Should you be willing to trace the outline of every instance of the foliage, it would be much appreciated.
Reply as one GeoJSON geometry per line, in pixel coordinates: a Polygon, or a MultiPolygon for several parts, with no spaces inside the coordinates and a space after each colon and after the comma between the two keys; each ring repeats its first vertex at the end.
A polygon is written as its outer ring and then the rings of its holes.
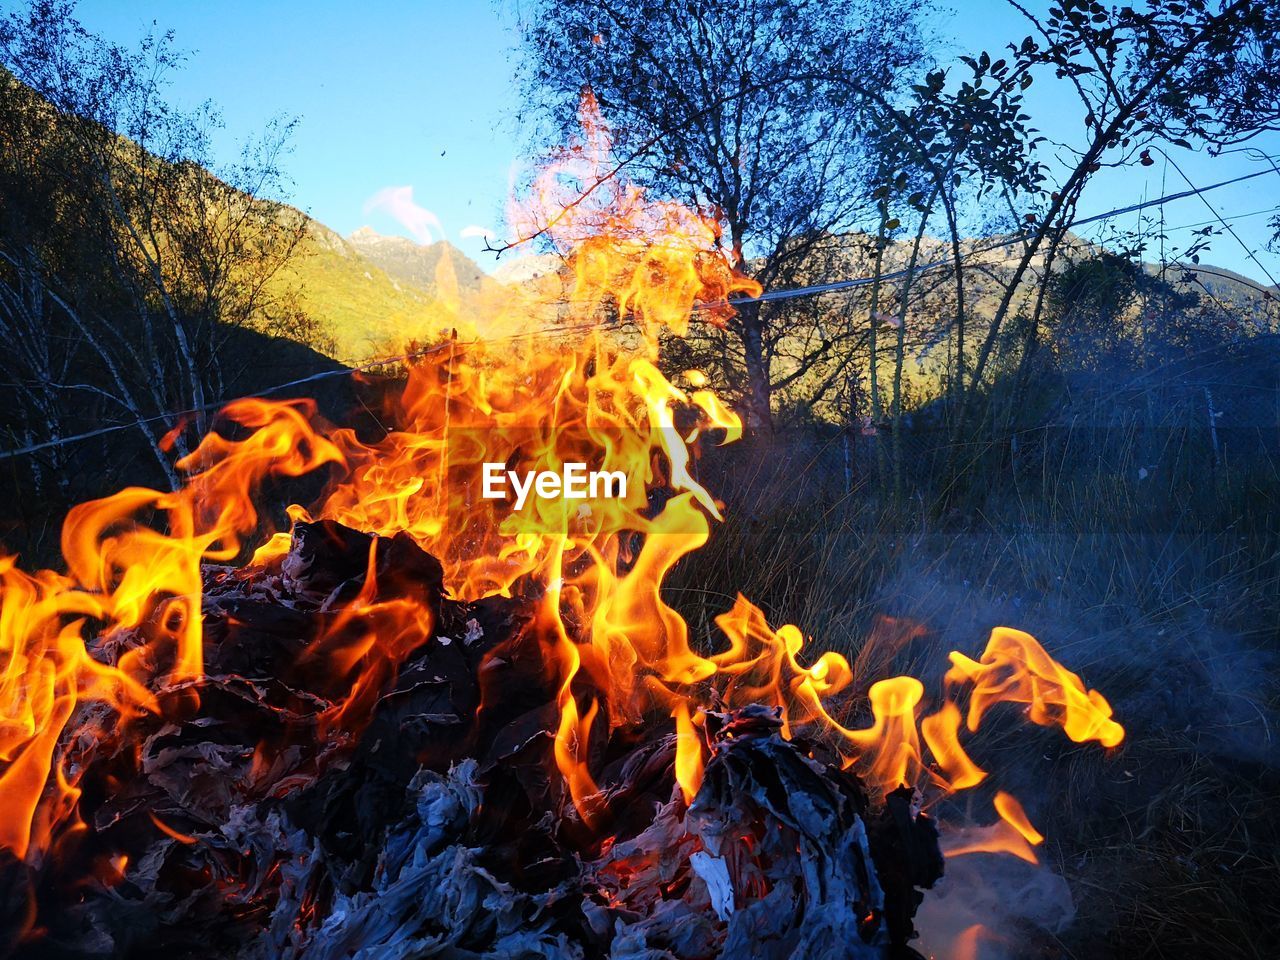
{"type": "Polygon", "coordinates": [[[1048,281],[1046,314],[1052,329],[1055,346],[1070,363],[1079,366],[1093,365],[1106,358],[1128,359],[1126,322],[1138,299],[1139,266],[1124,257],[1104,251],[1096,257],[1070,261],[1048,281]]]}
{"type": "MultiPolygon", "coordinates": [[[[40,0],[0,22],[0,139],[0,327],[9,348],[0,359],[11,401],[6,407],[12,436],[27,443],[58,439],[88,420],[134,423],[169,482],[177,482],[162,440],[169,433],[180,454],[185,450],[182,411],[190,411],[197,429],[227,380],[224,345],[237,328],[303,340],[316,338],[315,325],[276,279],[304,236],[305,217],[273,199],[282,189],[279,164],[289,125],[276,125],[232,167],[209,174],[209,135],[218,118],[208,105],[191,113],[176,112],[162,100],[164,77],[182,62],[167,36],[151,37],[131,51],[86,32],[63,0],[40,0]]],[[[54,447],[46,469],[53,484],[65,483],[65,465],[54,447]]]]}

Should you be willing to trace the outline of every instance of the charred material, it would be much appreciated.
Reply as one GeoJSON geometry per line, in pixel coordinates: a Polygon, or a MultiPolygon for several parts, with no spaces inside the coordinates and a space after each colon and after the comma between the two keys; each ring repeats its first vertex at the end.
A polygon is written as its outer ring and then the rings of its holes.
{"type": "MultiPolygon", "coordinates": [[[[0,953],[25,957],[486,958],[862,958],[906,956],[919,894],[942,874],[936,830],[903,793],[872,809],[859,778],[800,743],[783,739],[777,714],[760,707],[704,717],[709,755],[701,788],[688,805],[675,779],[676,735],[670,718],[614,727],[601,721],[591,755],[601,789],[587,823],[571,803],[552,759],[556,687],[531,624],[536,598],[497,598],[467,605],[446,597],[440,564],[405,537],[379,538],[326,522],[296,525],[287,555],[246,569],[207,567],[204,599],[205,677],[162,689],[159,711],[126,719],[83,709],[61,747],[64,763],[80,772],[78,815],[38,862],[0,861],[0,953]],[[406,599],[425,612],[384,649],[371,642],[388,611],[406,599]]],[[[103,637],[93,654],[108,663],[146,638],[119,634],[103,637]]]]}

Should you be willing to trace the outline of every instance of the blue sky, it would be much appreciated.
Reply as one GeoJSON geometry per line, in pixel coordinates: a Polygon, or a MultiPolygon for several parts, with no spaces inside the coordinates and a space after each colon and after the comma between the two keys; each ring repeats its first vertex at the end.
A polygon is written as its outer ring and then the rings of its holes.
{"type": "MultiPolygon", "coordinates": [[[[381,231],[431,240],[447,238],[490,269],[494,264],[478,234],[498,226],[523,143],[514,116],[519,100],[511,78],[513,0],[500,6],[488,0],[363,3],[225,0],[217,4],[150,0],[81,0],[78,16],[88,28],[119,42],[131,42],[152,28],[174,29],[178,46],[192,52],[186,67],[175,77],[170,98],[184,106],[209,98],[220,106],[227,125],[216,146],[232,160],[235,146],[277,115],[300,120],[285,167],[294,185],[289,200],[344,235],[366,223],[381,231]],[[391,209],[412,212],[397,221],[391,209]]],[[[1002,0],[973,0],[934,17],[933,28],[954,54],[987,48],[993,53],[1030,32],[1021,17],[1002,0]]],[[[1265,251],[1267,210],[1276,207],[1280,178],[1262,178],[1209,193],[1206,198],[1229,220],[1269,273],[1280,279],[1280,257],[1265,251]]],[[[1103,173],[1090,186],[1080,211],[1084,216],[1186,188],[1177,172],[1159,162],[1150,167],[1103,173]]],[[[1057,84],[1045,83],[1030,88],[1032,123],[1052,137],[1078,137],[1077,115],[1057,84]]],[[[1192,181],[1202,186],[1258,168],[1244,155],[1211,158],[1176,149],[1172,155],[1192,181]]],[[[1221,237],[1203,259],[1265,281],[1264,273],[1231,237],[1221,237]]],[[[1193,197],[1167,206],[1169,226],[1198,225],[1214,218],[1202,201],[1193,197]]],[[[1280,153],[1280,136],[1257,141],[1271,153],[1280,153]]],[[[1185,245],[1191,226],[1171,234],[1185,245]]],[[[1137,218],[1131,215],[1119,223],[1130,228],[1137,218]]]]}
{"type": "Polygon", "coordinates": [[[327,2],[138,2],[134,0],[82,0],[77,15],[87,28],[123,43],[149,32],[152,22],[175,32],[178,47],[192,51],[186,66],[175,75],[170,98],[188,107],[209,98],[219,106],[227,126],[218,144],[232,160],[236,146],[276,115],[300,120],[284,167],[294,183],[290,200],[344,235],[367,222],[381,232],[411,234],[383,208],[366,208],[372,198],[389,188],[411,187],[414,203],[436,215],[420,223],[419,238],[440,239],[440,227],[449,240],[478,256],[482,241],[459,235],[469,226],[493,228],[501,214],[519,144],[513,113],[517,105],[507,53],[514,40],[488,0],[461,0],[455,3],[327,2]]]}

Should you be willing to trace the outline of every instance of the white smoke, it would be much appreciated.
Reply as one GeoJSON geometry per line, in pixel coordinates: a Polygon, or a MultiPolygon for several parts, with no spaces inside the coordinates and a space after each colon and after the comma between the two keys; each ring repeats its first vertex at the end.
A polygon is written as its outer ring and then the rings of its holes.
{"type": "Polygon", "coordinates": [[[933,960],[1016,960],[1027,945],[1029,928],[1038,928],[1053,934],[1064,930],[1074,917],[1075,906],[1065,880],[1045,865],[1034,865],[1012,856],[996,854],[971,854],[947,860],[945,876],[926,895],[914,921],[921,935],[915,947],[933,960]]]}

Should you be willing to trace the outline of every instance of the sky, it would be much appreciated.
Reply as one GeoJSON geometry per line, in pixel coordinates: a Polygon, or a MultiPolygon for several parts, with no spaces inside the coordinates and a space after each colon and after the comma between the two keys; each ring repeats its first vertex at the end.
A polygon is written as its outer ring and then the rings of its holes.
{"type": "Polygon", "coordinates": [[[293,185],[289,201],[344,235],[367,223],[379,231],[434,241],[444,237],[478,258],[484,243],[470,228],[496,230],[520,149],[513,115],[517,105],[508,52],[515,41],[489,0],[399,3],[365,0],[359,3],[229,0],[213,3],[118,0],[81,0],[77,16],[87,28],[117,42],[131,42],[157,26],[174,31],[176,45],[191,55],[172,81],[170,100],[191,107],[208,98],[219,106],[226,126],[215,145],[229,161],[239,155],[237,146],[276,117],[298,119],[292,149],[282,164],[293,185]],[[391,210],[400,210],[409,224],[398,222],[391,210]]]}
{"type": "MultiPolygon", "coordinates": [[[[87,28],[117,42],[131,43],[155,28],[174,30],[177,47],[191,52],[185,67],[174,76],[169,99],[183,107],[209,99],[219,105],[226,124],[214,147],[228,162],[235,159],[240,144],[274,118],[297,118],[298,124],[284,168],[293,184],[288,200],[343,235],[363,225],[428,242],[447,238],[488,270],[497,265],[484,248],[484,234],[500,237],[502,211],[523,160],[525,141],[514,117],[520,101],[512,76],[516,0],[440,0],[339,2],[335,0],[197,3],[180,0],[80,0],[78,17],[87,28]]],[[[1243,244],[1225,235],[1201,258],[1263,282],[1280,277],[1280,256],[1266,251],[1267,223],[1280,195],[1280,176],[1267,176],[1166,205],[1172,244],[1188,245],[1190,231],[1216,218],[1205,199],[1234,226],[1243,244]]],[[[1005,0],[970,0],[933,15],[929,26],[942,41],[941,59],[985,49],[997,57],[1003,45],[1031,32],[1005,0]]],[[[1159,157],[1153,166],[1101,172],[1089,186],[1078,212],[1086,216],[1188,188],[1180,174],[1159,157]]],[[[1037,83],[1028,92],[1032,123],[1053,139],[1079,137],[1078,115],[1061,84],[1037,83]]],[[[1174,147],[1169,155],[1196,186],[1204,186],[1261,168],[1242,153],[1214,158],[1174,147]]],[[[1255,144],[1280,157],[1280,136],[1269,135],[1255,144]]],[[[1104,235],[1105,226],[1081,231],[1092,239],[1104,235]]],[[[1136,213],[1115,222],[1133,228],[1136,213]]]]}

